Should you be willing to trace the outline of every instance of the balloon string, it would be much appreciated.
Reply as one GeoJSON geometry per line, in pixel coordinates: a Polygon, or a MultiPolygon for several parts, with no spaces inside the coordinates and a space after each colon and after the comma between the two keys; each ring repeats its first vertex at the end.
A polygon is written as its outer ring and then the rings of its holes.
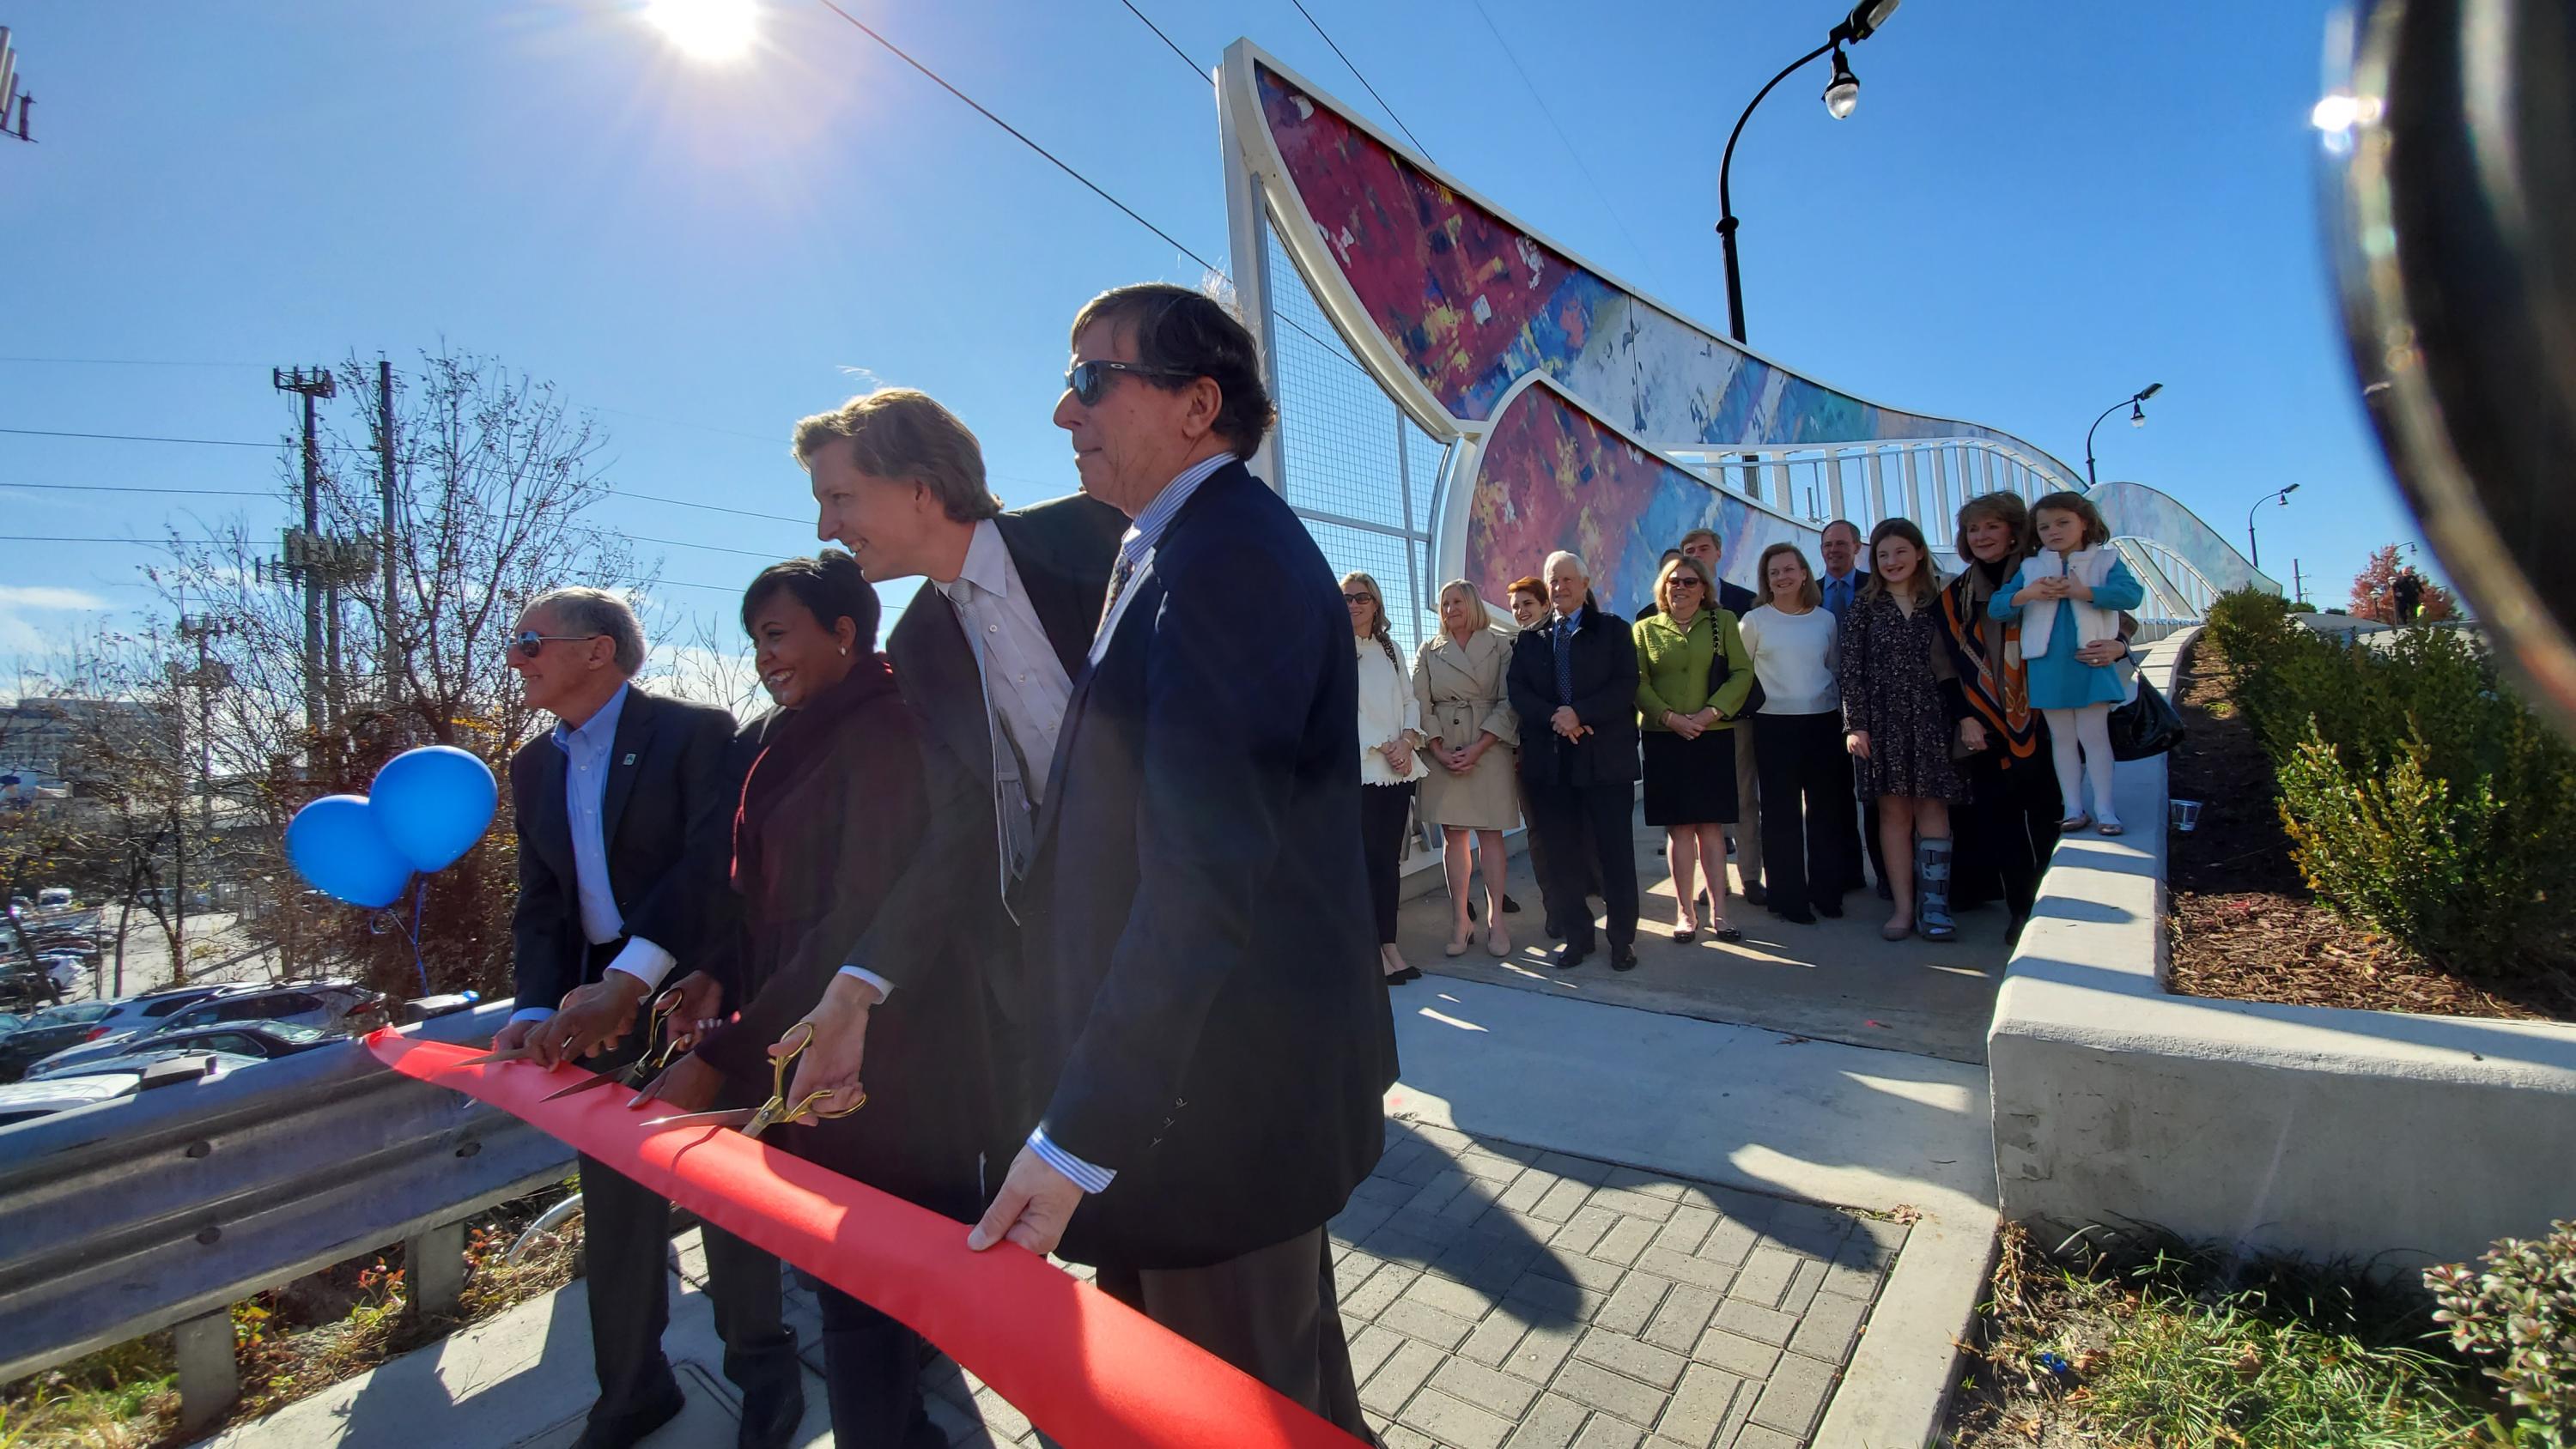
{"type": "Polygon", "coordinates": [[[426,892],[427,876],[416,876],[415,881],[415,908],[409,936],[423,995],[427,996],[429,989],[421,943],[420,924],[426,892]]]}

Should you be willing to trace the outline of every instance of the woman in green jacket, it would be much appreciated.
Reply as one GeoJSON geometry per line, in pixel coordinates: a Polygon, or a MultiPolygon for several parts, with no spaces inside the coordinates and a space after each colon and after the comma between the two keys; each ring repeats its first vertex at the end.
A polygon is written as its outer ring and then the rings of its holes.
{"type": "Polygon", "coordinates": [[[1744,711],[1756,681],[1733,614],[1715,604],[1715,582],[1697,560],[1678,555],[1664,562],[1653,590],[1662,613],[1635,623],[1632,631],[1638,658],[1644,816],[1648,825],[1666,828],[1675,902],[1674,940],[1688,943],[1701,928],[1694,916],[1695,876],[1704,873],[1711,902],[1710,935],[1721,942],[1741,941],[1741,932],[1726,919],[1727,881],[1723,827],[1737,821],[1735,720],[1744,711]]]}

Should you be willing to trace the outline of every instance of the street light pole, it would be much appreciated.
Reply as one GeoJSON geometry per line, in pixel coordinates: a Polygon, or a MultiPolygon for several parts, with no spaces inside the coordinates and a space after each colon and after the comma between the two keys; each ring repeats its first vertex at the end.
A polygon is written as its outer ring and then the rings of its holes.
{"type": "Polygon", "coordinates": [[[1784,67],[1762,87],[1744,109],[1730,133],[1721,161],[1720,189],[1721,217],[1716,226],[1721,242],[1729,315],[1730,336],[1737,344],[1747,341],[1736,235],[1739,223],[1731,204],[1731,159],[1742,131],[1753,112],[1778,84],[1803,66],[1832,51],[1836,56],[1835,75],[1825,94],[1827,109],[1837,119],[1848,117],[1857,102],[1858,83],[1840,53],[1842,45],[1866,39],[1885,23],[1902,0],[1863,0],[1833,29],[1827,41],[1784,67]]]}
{"type": "Polygon", "coordinates": [[[2258,500],[2249,511],[2247,523],[2250,561],[2255,568],[2260,568],[2259,551],[2255,525],[2255,515],[2263,505],[2277,499],[2286,507],[2288,495],[2296,491],[2301,485],[2294,482],[2258,500]]]}
{"type": "Polygon", "coordinates": [[[2088,489],[2099,485],[2095,472],[2094,436],[2101,422],[2124,405],[2132,409],[2132,426],[2143,426],[2145,421],[2142,403],[2161,390],[2162,384],[2158,382],[2105,409],[2088,429],[2086,441],[2086,464],[2088,489]]]}

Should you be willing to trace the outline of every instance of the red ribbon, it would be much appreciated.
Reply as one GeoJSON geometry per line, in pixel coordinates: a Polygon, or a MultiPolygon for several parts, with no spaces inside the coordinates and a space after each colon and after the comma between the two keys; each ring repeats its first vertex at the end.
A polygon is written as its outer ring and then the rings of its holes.
{"type": "Polygon", "coordinates": [[[575,1079],[518,1062],[458,1068],[475,1048],[415,1040],[386,1028],[365,1038],[372,1053],[394,1070],[500,1107],[727,1230],[898,1318],[949,1354],[1068,1449],[1351,1449],[1356,1440],[1238,1369],[1014,1244],[970,1252],[957,1222],[722,1127],[647,1128],[622,1091],[600,1090],[546,1102],[545,1095],[575,1079]]]}

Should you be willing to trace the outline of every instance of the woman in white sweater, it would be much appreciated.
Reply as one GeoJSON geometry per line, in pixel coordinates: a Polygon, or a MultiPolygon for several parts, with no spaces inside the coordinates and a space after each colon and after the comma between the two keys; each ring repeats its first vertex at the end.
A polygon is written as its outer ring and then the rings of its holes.
{"type": "Polygon", "coordinates": [[[1800,549],[1785,541],[1766,548],[1758,563],[1766,601],[1743,615],[1739,628],[1764,698],[1753,718],[1768,909],[1786,921],[1811,925],[1818,915],[1841,917],[1840,885],[1857,872],[1842,856],[1843,834],[1833,822],[1851,815],[1851,774],[1842,739],[1841,699],[1836,677],[1838,642],[1836,617],[1821,605],[1820,587],[1800,549]]]}
{"type": "Polygon", "coordinates": [[[1362,790],[1361,824],[1363,853],[1380,941],[1383,972],[1390,986],[1419,979],[1421,973],[1407,964],[1395,944],[1401,851],[1415,785],[1429,767],[1417,752],[1423,740],[1415,692],[1389,633],[1382,591],[1371,575],[1353,571],[1340,581],[1354,636],[1358,675],[1357,733],[1362,790]]]}

